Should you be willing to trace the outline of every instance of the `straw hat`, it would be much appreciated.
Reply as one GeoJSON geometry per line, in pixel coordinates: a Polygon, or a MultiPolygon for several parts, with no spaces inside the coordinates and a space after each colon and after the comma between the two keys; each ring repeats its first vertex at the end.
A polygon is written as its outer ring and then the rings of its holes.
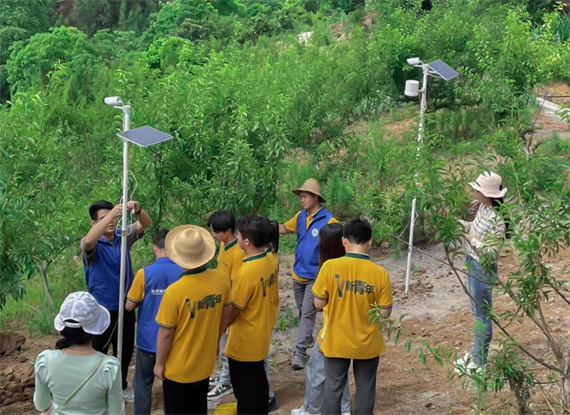
{"type": "Polygon", "coordinates": [[[319,183],[316,179],[311,178],[306,180],[300,188],[292,190],[295,195],[300,196],[300,192],[306,192],[311,193],[318,196],[321,203],[327,203],[326,199],[321,195],[321,187],[319,183]]]}
{"type": "Polygon", "coordinates": [[[75,292],[68,295],[62,304],[59,312],[54,319],[54,327],[59,332],[63,331],[66,327],[71,328],[81,328],[87,333],[94,335],[102,335],[110,325],[110,314],[108,310],[101,306],[91,294],[87,292],[75,292]]]}
{"type": "Polygon", "coordinates": [[[480,192],[485,196],[491,198],[501,198],[505,196],[508,189],[503,187],[502,182],[502,178],[498,174],[491,172],[486,172],[480,175],[479,175],[476,181],[469,184],[473,189],[480,192]]]}
{"type": "Polygon", "coordinates": [[[214,240],[210,233],[204,228],[194,225],[183,225],[173,228],[167,235],[165,242],[166,253],[171,260],[180,266],[185,269],[196,269],[206,264],[214,257],[216,248],[214,240]]]}

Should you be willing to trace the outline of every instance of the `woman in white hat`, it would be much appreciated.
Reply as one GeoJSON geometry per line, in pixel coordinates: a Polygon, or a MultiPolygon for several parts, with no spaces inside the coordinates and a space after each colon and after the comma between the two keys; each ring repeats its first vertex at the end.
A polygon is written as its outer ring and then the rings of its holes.
{"type": "Polygon", "coordinates": [[[460,221],[466,230],[465,241],[467,268],[469,273],[468,282],[468,287],[471,297],[471,309],[475,319],[474,337],[471,352],[456,362],[456,366],[460,366],[462,370],[474,370],[486,364],[492,335],[492,322],[488,314],[492,311],[492,289],[497,277],[499,252],[502,242],[505,238],[506,226],[500,210],[508,189],[502,186],[502,177],[492,172],[485,172],[479,176],[475,182],[468,183],[473,188],[476,201],[480,203],[475,219],[471,222],[460,221]]]}
{"type": "Polygon", "coordinates": [[[110,324],[110,314],[104,307],[100,306],[92,295],[87,292],[76,292],[69,295],[64,301],[54,322],[55,329],[64,337],[56,343],[56,350],[46,350],[39,354],[35,363],[35,383],[34,404],[37,409],[53,415],[124,415],[124,405],[122,399],[122,385],[119,361],[115,357],[103,355],[92,348],[92,337],[103,333],[110,324]]]}

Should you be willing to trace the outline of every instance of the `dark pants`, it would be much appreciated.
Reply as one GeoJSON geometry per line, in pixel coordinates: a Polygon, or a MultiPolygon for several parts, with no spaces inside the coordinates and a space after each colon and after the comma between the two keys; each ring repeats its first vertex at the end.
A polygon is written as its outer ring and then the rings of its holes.
{"type": "MultiPolygon", "coordinates": [[[[337,415],[341,414],[341,404],[343,391],[347,382],[351,359],[335,358],[329,358],[325,357],[325,371],[326,375],[322,409],[322,414],[333,415],[337,415]]],[[[379,361],[379,357],[365,360],[352,359],[356,388],[356,401],[354,415],[372,415],[375,402],[376,380],[376,374],[379,361]]]]}
{"type": "MultiPolygon", "coordinates": [[[[133,355],[135,338],[135,325],[136,319],[135,312],[129,312],[125,311],[124,315],[123,338],[123,347],[121,359],[122,384],[122,388],[126,389],[128,385],[127,382],[128,369],[133,355]]],[[[112,343],[113,349],[113,356],[117,357],[118,325],[118,310],[109,311],[110,315],[110,324],[106,331],[101,336],[94,336],[93,341],[93,345],[94,349],[104,354],[108,353],[109,347],[112,343]]]]}
{"type": "Polygon", "coordinates": [[[294,280],[293,285],[295,301],[299,311],[299,315],[300,319],[299,324],[299,331],[294,349],[295,353],[305,356],[307,353],[307,349],[314,345],[314,339],[313,334],[316,316],[316,309],[314,306],[314,296],[312,292],[314,281],[307,283],[301,283],[294,280]]]}
{"type": "Polygon", "coordinates": [[[136,359],[136,367],[134,381],[134,395],[135,399],[134,404],[134,415],[150,415],[152,408],[152,390],[154,378],[154,372],[153,372],[156,359],[156,354],[151,352],[145,351],[137,348],[136,359]]]}
{"type": "Polygon", "coordinates": [[[186,415],[191,414],[202,415],[207,414],[208,410],[207,400],[207,396],[209,385],[209,377],[200,381],[191,383],[179,383],[165,378],[163,382],[164,408],[165,415],[186,415]]]}
{"type": "Polygon", "coordinates": [[[268,400],[269,388],[263,360],[256,362],[241,362],[228,358],[231,381],[237,402],[237,415],[248,414],[268,414],[268,400]]]}

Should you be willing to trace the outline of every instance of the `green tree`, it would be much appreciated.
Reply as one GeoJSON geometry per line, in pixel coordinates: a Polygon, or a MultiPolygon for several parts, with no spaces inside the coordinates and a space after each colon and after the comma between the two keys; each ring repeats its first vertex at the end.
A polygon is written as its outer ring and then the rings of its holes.
{"type": "Polygon", "coordinates": [[[149,43],[161,37],[180,36],[191,39],[203,38],[207,35],[202,32],[210,27],[208,19],[217,13],[216,9],[212,5],[208,0],[174,0],[163,5],[159,12],[152,15],[151,20],[151,25],[144,35],[145,42],[149,43]],[[186,36],[182,35],[186,32],[186,36]]]}
{"type": "Polygon", "coordinates": [[[0,0],[0,102],[8,98],[9,96],[8,72],[6,68],[6,63],[9,58],[12,46],[16,42],[26,40],[36,33],[46,31],[55,20],[55,2],[51,0],[0,0]]]}
{"type": "Polygon", "coordinates": [[[58,27],[47,33],[36,34],[28,41],[19,41],[14,44],[11,57],[6,66],[8,73],[8,81],[13,92],[24,91],[33,86],[47,85],[50,75],[63,64],[63,70],[68,77],[73,78],[75,92],[82,91],[91,78],[100,61],[97,51],[89,41],[84,33],[75,28],[69,27],[58,27]]]}
{"type": "Polygon", "coordinates": [[[93,34],[100,29],[112,27],[113,23],[112,9],[109,0],[74,0],[73,2],[72,21],[79,29],[89,35],[93,34]]]}

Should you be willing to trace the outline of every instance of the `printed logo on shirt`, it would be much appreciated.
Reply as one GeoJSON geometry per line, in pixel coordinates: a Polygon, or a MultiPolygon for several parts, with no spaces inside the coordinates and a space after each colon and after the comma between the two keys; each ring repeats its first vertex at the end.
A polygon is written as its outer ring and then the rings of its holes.
{"type": "Polygon", "coordinates": [[[367,282],[359,280],[353,281],[345,280],[341,280],[339,274],[335,274],[335,281],[337,286],[338,294],[339,298],[343,298],[345,292],[362,295],[367,294],[372,294],[374,291],[374,286],[366,283],[367,282]]]}
{"type": "Polygon", "coordinates": [[[196,300],[192,302],[189,298],[185,298],[185,305],[188,309],[190,313],[190,317],[191,319],[195,318],[197,311],[204,310],[213,309],[222,302],[222,294],[213,294],[205,297],[201,300],[196,300]]]}
{"type": "Polygon", "coordinates": [[[319,232],[318,229],[313,229],[312,232],[312,236],[314,237],[318,237],[319,232]]]}
{"type": "Polygon", "coordinates": [[[163,296],[165,291],[165,289],[153,289],[151,290],[150,291],[151,295],[156,296],[163,296]]]}
{"type": "Polygon", "coordinates": [[[272,273],[268,280],[264,280],[264,278],[261,278],[260,280],[262,287],[263,293],[263,297],[266,297],[266,294],[267,288],[272,286],[275,282],[275,275],[273,274],[272,273]]]}

